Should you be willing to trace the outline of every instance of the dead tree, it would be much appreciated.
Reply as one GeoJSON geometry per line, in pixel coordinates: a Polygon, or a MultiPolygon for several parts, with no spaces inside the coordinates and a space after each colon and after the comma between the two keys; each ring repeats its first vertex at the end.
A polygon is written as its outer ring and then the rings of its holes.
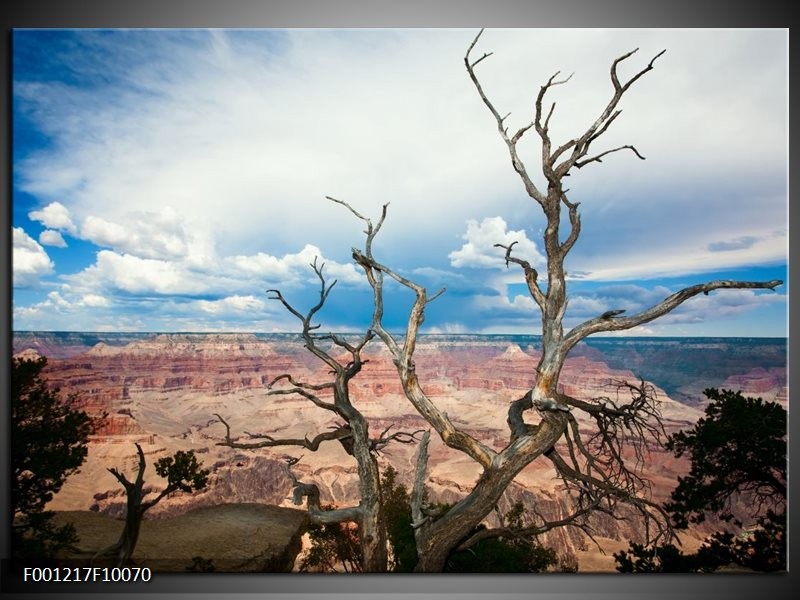
{"type": "MultiPolygon", "coordinates": [[[[542,355],[538,363],[534,388],[512,403],[508,411],[509,442],[500,452],[492,449],[458,426],[427,397],[415,371],[414,354],[426,307],[442,290],[429,297],[426,289],[376,260],[371,246],[387,215],[386,204],[376,225],[339,199],[328,198],[343,205],[367,225],[364,250],[353,249],[353,258],[362,267],[373,290],[374,307],[372,328],[392,354],[406,397],[435,430],[446,445],[464,453],[482,467],[482,473],[470,492],[438,519],[425,514],[421,493],[416,494],[414,513],[419,560],[417,571],[441,571],[451,550],[468,546],[478,540],[468,538],[469,532],[491,512],[512,480],[524,467],[539,459],[548,460],[573,495],[575,512],[552,523],[540,516],[525,534],[536,534],[560,526],[578,526],[590,533],[588,515],[600,511],[619,519],[623,503],[642,517],[649,541],[673,535],[665,511],[648,499],[647,483],[623,451],[632,447],[639,462],[646,442],[661,431],[660,419],[651,386],[623,383],[618,390],[631,395],[585,402],[558,391],[559,376],[569,351],[580,341],[592,334],[630,329],[663,316],[697,294],[725,288],[773,289],[783,283],[779,280],[760,282],[721,280],[686,287],[636,315],[622,316],[623,310],[608,311],[565,332],[563,324],[567,301],[564,260],[579,238],[581,227],[579,202],[570,201],[562,182],[572,171],[598,162],[614,152],[627,150],[644,159],[634,146],[626,145],[594,152],[594,145],[620,115],[619,102],[632,85],[653,68],[662,51],[627,81],[620,81],[616,67],[637,51],[631,51],[613,61],[610,72],[613,93],[598,117],[584,132],[556,147],[548,133],[556,103],[543,110],[544,98],[551,88],[568,82],[555,74],[538,90],[533,120],[511,134],[505,120],[485,94],[474,69],[492,53],[473,59],[471,55],[482,30],[468,47],[463,63],[480,97],[495,120],[500,137],[506,145],[514,169],[531,199],[539,205],[548,223],[542,237],[547,263],[546,286],[540,285],[539,274],[529,262],[513,255],[513,243],[503,247],[507,266],[513,263],[521,267],[530,294],[541,312],[542,355]],[[385,275],[411,291],[416,296],[401,340],[383,327],[385,275]],[[547,183],[546,191],[537,188],[517,151],[517,143],[532,129],[541,140],[541,169],[547,183]],[[596,426],[586,439],[575,416],[581,412],[596,426]],[[566,211],[569,224],[566,237],[561,237],[562,211],[566,211]],[[528,414],[539,417],[535,424],[524,420],[528,414]]],[[[425,476],[426,458],[421,447],[414,489],[421,489],[425,476]]],[[[504,535],[502,531],[482,530],[479,536],[504,535]]]]}
{"type": "Polygon", "coordinates": [[[119,539],[115,544],[97,553],[93,560],[105,556],[113,556],[117,566],[122,567],[127,563],[132,555],[138,540],[144,513],[166,497],[177,491],[190,492],[204,488],[207,482],[209,471],[201,468],[193,452],[178,451],[173,456],[160,458],[155,464],[156,474],[167,479],[167,485],[155,498],[145,501],[144,478],[146,463],[143,450],[140,445],[136,443],[138,458],[138,471],[135,479],[132,483],[125,475],[115,468],[107,469],[125,487],[127,508],[124,527],[119,539]]]}
{"type": "Polygon", "coordinates": [[[354,344],[333,333],[324,334],[314,333],[321,326],[312,324],[312,319],[324,305],[336,280],[328,285],[323,275],[324,264],[319,266],[316,259],[311,265],[320,282],[319,301],[304,315],[294,308],[278,290],[268,290],[272,299],[280,301],[289,312],[301,321],[305,348],[329,367],[334,377],[333,381],[320,384],[312,384],[296,381],[291,374],[278,375],[269,385],[270,389],[279,381],[285,380],[291,387],[269,390],[268,395],[298,394],[324,410],[328,410],[344,421],[310,439],[275,438],[270,435],[245,432],[251,442],[231,439],[230,425],[220,415],[216,415],[226,428],[225,441],[217,444],[233,448],[250,449],[284,446],[298,446],[315,452],[323,441],[338,440],[348,454],[356,459],[359,482],[360,501],[358,505],[334,510],[323,510],[320,504],[320,493],[316,484],[300,482],[290,468],[300,459],[288,458],[285,469],[294,486],[294,503],[300,505],[304,496],[310,518],[314,524],[353,522],[358,525],[361,548],[361,567],[363,572],[385,572],[387,568],[387,542],[382,504],[379,471],[376,454],[391,442],[412,443],[418,432],[390,432],[388,427],[375,438],[370,438],[369,423],[350,400],[349,383],[361,370],[366,361],[361,354],[365,346],[375,336],[370,329],[354,344]],[[348,352],[349,360],[344,364],[322,347],[320,343],[330,342],[334,347],[348,352]],[[327,401],[320,397],[319,392],[333,393],[333,402],[327,401]]]}

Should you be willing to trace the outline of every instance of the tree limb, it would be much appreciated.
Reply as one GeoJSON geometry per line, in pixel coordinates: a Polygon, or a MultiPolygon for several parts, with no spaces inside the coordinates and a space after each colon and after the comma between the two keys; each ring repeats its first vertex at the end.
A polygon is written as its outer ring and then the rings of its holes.
{"type": "Polygon", "coordinates": [[[312,451],[318,450],[321,442],[332,440],[339,440],[347,450],[347,445],[343,442],[353,436],[349,425],[343,425],[333,426],[331,431],[320,433],[310,440],[306,437],[301,439],[297,438],[276,439],[268,435],[258,433],[250,436],[254,439],[259,439],[263,441],[245,443],[236,441],[231,438],[229,425],[221,415],[214,413],[226,429],[225,441],[216,443],[216,445],[240,449],[253,449],[283,446],[293,446],[302,447],[312,451]]]}
{"type": "Polygon", "coordinates": [[[312,521],[317,524],[325,524],[345,522],[360,522],[364,511],[360,506],[331,510],[324,510],[320,504],[320,493],[317,485],[300,482],[290,468],[298,462],[300,458],[285,457],[286,462],[283,466],[286,473],[293,483],[293,503],[301,506],[303,497],[306,497],[307,510],[312,521]]]}
{"type": "Polygon", "coordinates": [[[545,297],[538,284],[538,271],[526,260],[511,256],[513,246],[519,242],[515,241],[507,246],[499,243],[494,244],[494,247],[502,248],[506,251],[505,256],[506,268],[512,262],[522,267],[526,283],[530,293],[540,308],[544,309],[545,297]]]}
{"type": "Polygon", "coordinates": [[[510,539],[515,539],[531,537],[536,537],[553,529],[568,526],[573,526],[585,531],[585,525],[579,521],[588,516],[600,506],[600,500],[596,500],[592,504],[579,508],[574,512],[566,517],[551,521],[543,520],[542,524],[516,529],[504,526],[493,528],[481,529],[467,539],[455,549],[458,551],[467,550],[481,541],[500,537],[510,539]]]}
{"type": "Polygon", "coordinates": [[[501,117],[499,113],[484,92],[473,67],[492,54],[485,54],[478,60],[470,63],[470,54],[483,31],[482,28],[469,47],[464,57],[464,63],[470,77],[482,100],[496,120],[498,131],[506,144],[512,161],[512,165],[521,178],[528,194],[544,207],[545,197],[537,188],[528,174],[526,168],[517,153],[516,144],[530,125],[519,130],[513,139],[508,137],[507,130],[504,124],[505,117],[501,117]]]}
{"type": "Polygon", "coordinates": [[[424,319],[424,310],[429,300],[425,288],[402,276],[354,248],[353,255],[355,260],[364,270],[373,289],[374,305],[372,328],[386,345],[393,356],[406,396],[415,408],[436,430],[444,442],[450,447],[461,450],[485,467],[491,466],[494,451],[472,436],[456,428],[448,416],[434,405],[421,388],[415,370],[413,357],[416,346],[419,329],[424,319]],[[408,319],[405,338],[401,348],[394,338],[382,325],[383,303],[382,276],[383,272],[415,293],[416,298],[408,319]]]}
{"type": "Polygon", "coordinates": [[[428,519],[423,512],[423,504],[425,495],[424,486],[427,471],[428,453],[428,446],[430,438],[430,431],[426,430],[418,447],[417,453],[415,475],[411,498],[412,522],[412,526],[416,533],[425,523],[428,519]]]}
{"type": "Polygon", "coordinates": [[[590,335],[600,332],[626,330],[653,320],[670,312],[690,298],[700,293],[706,293],[718,289],[769,289],[773,290],[778,286],[783,284],[783,280],[774,280],[763,282],[756,282],[725,280],[718,280],[700,284],[685,288],[671,295],[661,302],[637,314],[626,317],[614,318],[608,313],[580,324],[567,333],[564,338],[564,342],[569,349],[579,341],[590,335]]]}

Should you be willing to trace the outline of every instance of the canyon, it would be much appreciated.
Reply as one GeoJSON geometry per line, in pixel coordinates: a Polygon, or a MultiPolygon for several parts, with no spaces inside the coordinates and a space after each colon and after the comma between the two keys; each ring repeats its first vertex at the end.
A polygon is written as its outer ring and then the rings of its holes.
{"type": "MultiPolygon", "coordinates": [[[[297,380],[313,383],[331,381],[330,369],[308,353],[293,334],[100,334],[16,332],[12,347],[16,356],[46,356],[49,361],[44,374],[49,384],[74,397],[77,406],[101,420],[90,444],[88,457],[78,473],[72,475],[47,508],[59,511],[91,511],[115,517],[124,516],[124,491],[107,469],[113,467],[132,475],[136,466],[135,442],[142,445],[149,467],[144,478],[152,491],[162,484],[151,463],[178,450],[193,450],[211,474],[206,490],[190,495],[178,493],[155,506],[147,517],[155,519],[174,517],[195,509],[229,503],[255,503],[291,507],[291,482],[284,471],[285,457],[303,457],[293,468],[299,479],[319,485],[323,503],[344,506],[359,502],[355,463],[338,442],[327,442],[316,452],[290,447],[242,451],[219,445],[226,431],[214,413],[224,416],[234,437],[262,433],[277,437],[310,438],[336,424],[330,414],[297,395],[267,396],[267,386],[279,375],[290,374],[297,380]]],[[[787,405],[785,340],[752,340],[748,342],[603,339],[579,345],[568,359],[559,383],[563,391],[585,401],[618,394],[615,382],[649,380],[654,386],[667,433],[691,427],[702,414],[704,387],[731,388],[787,405]]],[[[538,357],[537,340],[530,336],[423,336],[416,352],[417,373],[428,396],[460,426],[497,451],[509,442],[507,406],[533,386],[538,357]]],[[[375,340],[364,350],[369,362],[351,384],[351,399],[368,419],[373,437],[390,426],[392,431],[416,431],[430,428],[403,395],[393,365],[386,350],[375,340]]],[[[565,527],[543,535],[540,542],[576,559],[581,571],[613,571],[612,553],[643,537],[636,521],[597,517],[592,521],[596,543],[579,530],[565,527]]],[[[571,509],[571,500],[546,459],[526,467],[506,492],[499,508],[503,513],[518,501],[549,519],[561,518],[571,509]]],[[[434,435],[431,440],[427,488],[432,501],[453,502],[463,497],[480,474],[477,465],[446,446],[434,435]]],[[[664,501],[689,466],[652,443],[640,468],[651,482],[653,500],[664,501]]],[[[390,464],[399,472],[400,481],[411,485],[416,445],[392,444],[377,457],[382,468],[390,464]]],[[[690,529],[683,538],[686,549],[694,550],[712,527],[690,529]]],[[[581,430],[590,431],[591,422],[579,419],[581,430]]]]}

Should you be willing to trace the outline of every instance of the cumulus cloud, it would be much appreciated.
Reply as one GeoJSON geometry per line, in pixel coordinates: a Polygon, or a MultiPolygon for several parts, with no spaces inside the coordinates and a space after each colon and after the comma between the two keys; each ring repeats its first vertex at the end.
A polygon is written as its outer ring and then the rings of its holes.
{"type": "Polygon", "coordinates": [[[109,306],[109,302],[107,298],[96,294],[85,294],[81,299],[78,304],[81,306],[91,307],[95,308],[100,307],[105,307],[109,306]]]}
{"type": "Polygon", "coordinates": [[[538,307],[530,296],[518,294],[510,299],[505,296],[500,295],[496,296],[476,296],[474,302],[474,306],[484,312],[496,316],[517,316],[524,315],[528,316],[538,314],[538,307]]]}
{"type": "Polygon", "coordinates": [[[476,268],[505,268],[505,250],[493,246],[498,243],[507,246],[514,242],[513,255],[519,258],[527,260],[535,266],[544,264],[544,258],[536,247],[535,243],[528,239],[524,230],[508,231],[506,221],[500,216],[484,219],[480,224],[475,220],[467,220],[467,230],[462,237],[466,242],[460,249],[452,252],[448,255],[451,265],[457,268],[469,267],[476,268]]]}
{"type": "Polygon", "coordinates": [[[41,245],[52,246],[66,249],[67,245],[60,232],[53,230],[45,230],[39,234],[39,241],[41,245]]]}
{"type": "Polygon", "coordinates": [[[196,294],[206,291],[207,284],[176,262],[161,260],[140,258],[136,256],[118,253],[108,250],[98,252],[95,264],[74,275],[65,276],[66,280],[76,285],[88,287],[92,289],[114,289],[133,294],[196,294]]]}
{"type": "Polygon", "coordinates": [[[342,264],[324,258],[321,249],[311,244],[306,244],[298,253],[288,253],[280,257],[261,252],[254,255],[236,255],[226,260],[244,274],[255,276],[265,280],[292,281],[299,278],[306,279],[314,276],[311,267],[315,260],[320,268],[324,263],[323,274],[327,279],[350,283],[363,283],[364,277],[358,273],[353,264],[342,264]]]}
{"type": "Polygon", "coordinates": [[[78,296],[74,299],[65,298],[60,291],[50,291],[42,302],[36,303],[28,307],[19,307],[14,310],[15,315],[20,316],[35,316],[50,313],[54,311],[59,312],[64,312],[71,311],[82,308],[104,308],[109,306],[109,302],[107,298],[96,294],[87,294],[78,296]]]}
{"type": "Polygon", "coordinates": [[[53,272],[54,264],[47,254],[43,247],[32,238],[21,228],[16,227],[13,230],[13,256],[12,260],[13,270],[13,286],[18,287],[30,287],[38,284],[40,278],[53,272]]]}
{"type": "Polygon", "coordinates": [[[215,315],[235,312],[239,313],[246,312],[260,312],[264,310],[266,306],[265,302],[253,296],[243,296],[236,295],[213,301],[200,300],[202,301],[197,301],[197,305],[201,311],[215,315]]]}
{"type": "Polygon", "coordinates": [[[168,207],[156,213],[128,213],[124,225],[95,216],[90,215],[83,221],[80,233],[81,237],[99,246],[109,247],[118,252],[134,255],[138,257],[155,259],[176,258],[185,256],[188,250],[188,237],[183,228],[183,221],[177,211],[168,207]]]}
{"type": "Polygon", "coordinates": [[[77,233],[77,228],[72,221],[69,210],[64,205],[56,201],[47,205],[43,209],[29,212],[28,216],[32,220],[40,222],[45,226],[51,229],[65,231],[73,235],[77,233]]]}

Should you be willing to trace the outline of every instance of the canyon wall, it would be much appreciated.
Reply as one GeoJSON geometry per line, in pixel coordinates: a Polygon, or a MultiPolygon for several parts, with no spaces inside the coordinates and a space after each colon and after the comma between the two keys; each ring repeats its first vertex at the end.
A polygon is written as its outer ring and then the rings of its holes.
{"type": "MultiPolygon", "coordinates": [[[[311,437],[336,423],[331,414],[297,395],[267,396],[267,387],[277,376],[289,373],[298,380],[320,383],[330,380],[329,370],[290,338],[266,339],[250,334],[160,334],[141,339],[124,339],[113,344],[100,340],[89,348],[69,338],[69,351],[53,352],[44,374],[49,383],[77,397],[79,406],[93,415],[106,415],[92,439],[87,461],[48,506],[55,510],[90,510],[114,516],[124,515],[124,493],[107,469],[111,466],[131,475],[136,467],[135,443],[142,444],[149,466],[144,479],[153,492],[164,485],[151,466],[156,459],[179,450],[193,450],[212,472],[207,489],[193,495],[177,494],[159,503],[147,516],[155,518],[179,515],[191,509],[225,503],[260,503],[290,506],[291,483],[283,469],[285,456],[303,456],[294,469],[302,481],[314,481],[321,489],[323,502],[343,506],[359,502],[355,463],[337,442],[324,443],[317,453],[290,447],[249,451],[219,446],[226,430],[213,413],[219,413],[230,423],[234,437],[248,432],[284,437],[311,437]]],[[[510,402],[522,396],[534,384],[538,352],[533,345],[471,337],[421,341],[415,356],[421,383],[431,398],[455,423],[498,451],[508,443],[507,410],[510,402]]],[[[392,361],[381,345],[373,341],[365,353],[369,360],[351,384],[351,398],[368,419],[373,437],[386,428],[409,431],[430,428],[403,396],[392,361]]],[[[562,554],[572,554],[590,568],[613,569],[610,552],[627,546],[627,540],[642,540],[636,521],[597,517],[594,537],[606,547],[605,559],[582,532],[569,528],[550,532],[541,540],[562,554]]],[[[616,398],[616,381],[640,381],[638,372],[609,367],[598,350],[586,347],[566,362],[559,384],[562,390],[580,399],[616,398]]],[[[550,519],[562,518],[570,510],[571,500],[545,459],[523,470],[501,500],[501,512],[519,501],[550,519]]],[[[480,472],[476,465],[434,437],[430,449],[428,488],[432,501],[455,502],[469,490],[480,472]]],[[[727,376],[723,385],[787,402],[785,368],[757,367],[727,376]]],[[[688,465],[652,443],[643,468],[653,487],[653,499],[665,500],[688,465]]],[[[690,427],[702,413],[699,407],[675,401],[659,386],[655,386],[667,432],[690,427]]],[[[415,445],[389,445],[378,459],[382,466],[393,465],[408,485],[412,478],[415,445]]],[[[50,338],[38,343],[31,335],[15,340],[15,351],[30,354],[58,345],[50,338]]],[[[709,528],[689,532],[687,547],[692,548],[709,528]]],[[[592,422],[579,420],[582,431],[591,431],[592,422]]]]}

